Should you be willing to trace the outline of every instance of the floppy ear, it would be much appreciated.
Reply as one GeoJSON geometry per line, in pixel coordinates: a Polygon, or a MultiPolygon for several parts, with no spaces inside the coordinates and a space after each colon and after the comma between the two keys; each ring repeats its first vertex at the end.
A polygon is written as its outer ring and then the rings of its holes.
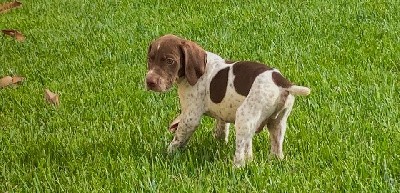
{"type": "Polygon", "coordinates": [[[188,82],[192,86],[196,84],[198,80],[204,73],[206,65],[206,52],[198,45],[193,42],[189,41],[183,41],[181,47],[183,55],[184,62],[185,76],[188,82]]]}

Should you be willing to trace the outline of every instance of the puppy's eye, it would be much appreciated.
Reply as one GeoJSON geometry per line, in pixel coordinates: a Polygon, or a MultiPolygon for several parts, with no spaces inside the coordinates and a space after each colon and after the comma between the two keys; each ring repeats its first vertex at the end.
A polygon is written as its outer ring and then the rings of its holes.
{"type": "Polygon", "coordinates": [[[170,58],[168,58],[167,57],[166,62],[168,65],[172,65],[174,62],[174,60],[170,58]]]}

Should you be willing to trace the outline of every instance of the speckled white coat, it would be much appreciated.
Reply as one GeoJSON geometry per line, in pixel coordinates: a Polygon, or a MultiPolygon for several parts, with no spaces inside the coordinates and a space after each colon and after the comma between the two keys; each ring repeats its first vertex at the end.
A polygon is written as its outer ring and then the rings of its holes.
{"type": "Polygon", "coordinates": [[[282,146],[286,127],[286,120],[290,113],[294,102],[294,98],[293,94],[299,94],[299,92],[309,92],[309,88],[298,86],[294,86],[285,89],[276,85],[272,79],[272,72],[277,70],[268,70],[258,75],[254,81],[247,97],[241,95],[237,93],[234,87],[233,81],[235,77],[232,71],[232,64],[228,64],[219,56],[207,51],[207,62],[205,72],[193,87],[187,82],[185,78],[181,78],[177,82],[181,108],[181,113],[174,122],[179,122],[174,138],[168,147],[168,151],[172,152],[178,148],[185,145],[197,127],[203,114],[206,114],[217,119],[214,131],[214,135],[216,138],[228,141],[229,127],[229,123],[235,123],[236,137],[236,148],[234,160],[234,165],[239,166],[244,165],[246,160],[252,160],[252,138],[255,133],[257,128],[264,126],[268,119],[268,131],[270,132],[271,144],[271,153],[279,158],[283,158],[282,146]],[[220,103],[214,103],[210,98],[210,83],[217,72],[227,67],[231,67],[228,76],[228,82],[225,96],[220,103]],[[289,94],[284,95],[285,92],[289,94]]]}

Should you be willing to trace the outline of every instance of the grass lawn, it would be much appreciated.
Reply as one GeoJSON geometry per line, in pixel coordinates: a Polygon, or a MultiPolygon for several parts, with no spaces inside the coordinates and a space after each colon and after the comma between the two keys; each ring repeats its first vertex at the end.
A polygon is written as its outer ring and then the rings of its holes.
{"type": "Polygon", "coordinates": [[[20,75],[27,78],[21,86],[0,89],[0,192],[243,192],[400,192],[400,3],[396,1],[326,1],[322,0],[300,1],[266,1],[262,2],[221,0],[198,2],[194,1],[96,0],[37,0],[23,2],[23,6],[0,16],[0,29],[17,29],[26,36],[25,42],[20,43],[8,37],[0,36],[0,78],[7,75],[20,75]],[[232,165],[234,150],[234,128],[227,146],[212,138],[213,119],[205,117],[186,149],[174,155],[166,155],[166,149],[172,137],[166,128],[180,111],[176,90],[160,94],[146,91],[144,87],[147,47],[152,40],[168,32],[196,41],[206,49],[229,59],[261,61],[277,68],[294,83],[310,87],[313,91],[309,97],[298,97],[291,115],[284,145],[285,160],[268,159],[270,145],[267,131],[254,137],[254,161],[242,169],[234,169],[232,165]],[[55,107],[46,103],[42,97],[45,87],[60,94],[60,107],[55,107]]]}

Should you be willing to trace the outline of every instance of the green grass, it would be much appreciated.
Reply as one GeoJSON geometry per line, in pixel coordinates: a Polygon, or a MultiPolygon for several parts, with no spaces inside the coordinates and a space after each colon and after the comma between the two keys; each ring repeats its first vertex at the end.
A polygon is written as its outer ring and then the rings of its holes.
{"type": "Polygon", "coordinates": [[[0,16],[0,29],[17,29],[26,35],[26,42],[19,43],[8,37],[0,36],[0,77],[15,74],[25,76],[26,80],[20,87],[0,89],[0,192],[213,192],[400,192],[400,79],[400,4],[396,1],[267,1],[263,3],[247,1],[225,1],[219,0],[199,3],[195,1],[162,1],[38,0],[24,2],[23,7],[0,16]],[[146,53],[150,41],[165,33],[173,33],[197,42],[206,49],[229,59],[261,61],[277,68],[292,81],[312,88],[312,95],[298,98],[289,121],[284,148],[286,158],[282,161],[268,159],[269,149],[268,131],[254,137],[254,161],[242,169],[233,169],[232,164],[234,149],[234,129],[227,146],[214,140],[211,134],[213,119],[205,118],[186,149],[174,155],[166,155],[166,148],[172,136],[167,130],[167,126],[179,112],[176,90],[161,94],[146,91],[143,84],[146,71],[146,53]],[[43,88],[48,88],[60,94],[61,104],[58,109],[44,103],[43,88]]]}

